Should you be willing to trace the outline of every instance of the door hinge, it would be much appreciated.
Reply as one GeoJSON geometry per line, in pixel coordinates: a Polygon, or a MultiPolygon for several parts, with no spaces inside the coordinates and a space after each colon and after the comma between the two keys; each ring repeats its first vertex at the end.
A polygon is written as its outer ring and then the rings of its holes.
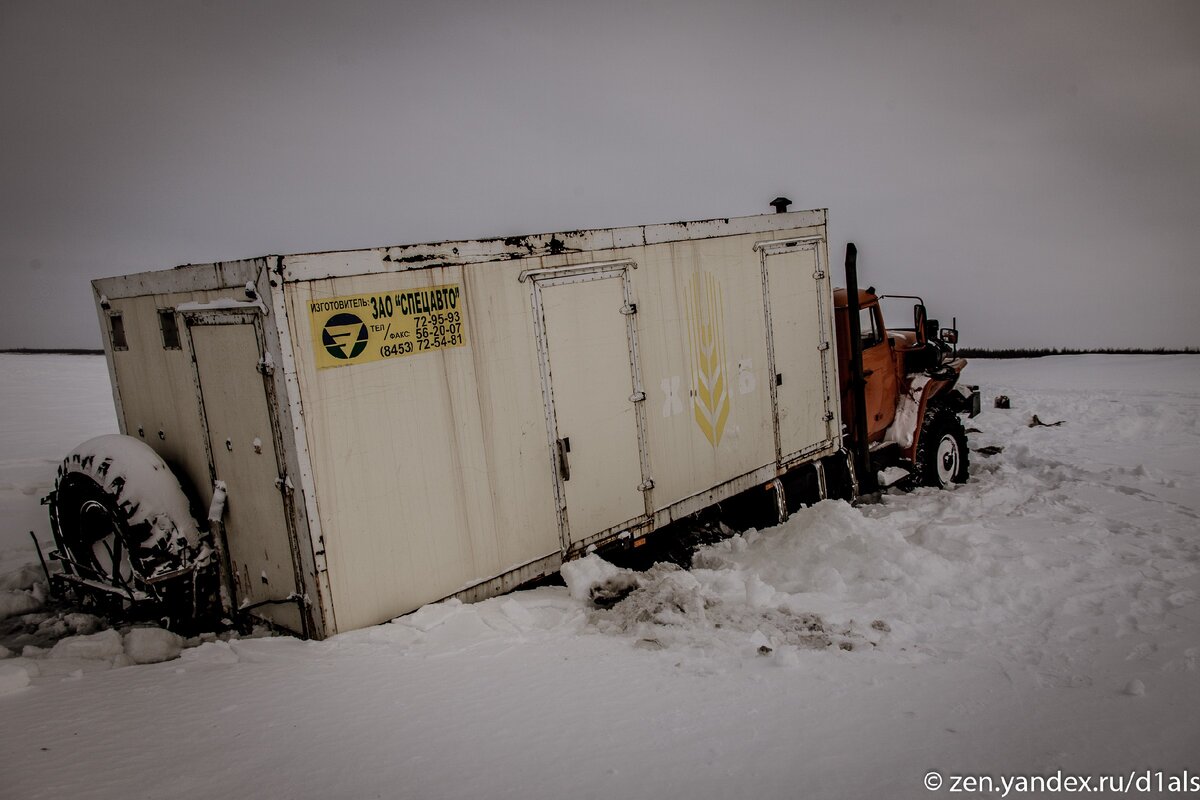
{"type": "Polygon", "coordinates": [[[824,415],[823,419],[828,422],[833,420],[834,416],[833,412],[827,411],[824,415]]]}
{"type": "Polygon", "coordinates": [[[285,472],[278,477],[275,482],[276,487],[286,494],[290,495],[294,490],[294,486],[289,475],[285,472]]]}
{"type": "Polygon", "coordinates": [[[826,273],[821,270],[816,270],[813,274],[813,278],[818,281],[823,279],[826,277],[826,273]]]}
{"type": "Polygon", "coordinates": [[[629,303],[622,306],[620,310],[620,313],[627,316],[637,314],[637,303],[629,303]]]}
{"type": "Polygon", "coordinates": [[[820,343],[817,347],[818,351],[827,351],[830,346],[829,342],[825,341],[820,343]]]}
{"type": "Polygon", "coordinates": [[[640,391],[631,395],[629,399],[630,401],[635,403],[644,401],[647,398],[645,392],[640,391]]]}
{"type": "Polygon", "coordinates": [[[638,486],[638,490],[644,492],[648,491],[654,488],[655,484],[653,479],[648,478],[638,486]]]}

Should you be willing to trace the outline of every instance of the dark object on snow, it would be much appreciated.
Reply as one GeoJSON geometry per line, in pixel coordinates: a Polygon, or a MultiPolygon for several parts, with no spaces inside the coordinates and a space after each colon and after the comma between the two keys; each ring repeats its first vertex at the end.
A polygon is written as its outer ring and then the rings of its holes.
{"type": "Polygon", "coordinates": [[[199,531],[181,484],[158,454],[140,440],[111,433],[89,440],[70,453],[59,467],[54,488],[43,501],[50,507],[50,524],[56,547],[47,557],[62,563],[62,570],[50,576],[51,593],[61,596],[67,595],[109,613],[147,618],[167,617],[169,626],[184,629],[207,618],[216,608],[218,588],[212,547],[199,531]]]}
{"type": "Polygon", "coordinates": [[[994,400],[994,406],[998,409],[1011,409],[1011,403],[1010,398],[1006,395],[997,395],[994,400]]]}
{"type": "Polygon", "coordinates": [[[985,457],[993,456],[1003,452],[1004,448],[1000,446],[991,445],[976,449],[976,452],[985,457]]]}
{"type": "Polygon", "coordinates": [[[1028,427],[1056,427],[1064,424],[1065,420],[1048,423],[1041,421],[1039,417],[1035,413],[1028,425],[1028,427]]]}

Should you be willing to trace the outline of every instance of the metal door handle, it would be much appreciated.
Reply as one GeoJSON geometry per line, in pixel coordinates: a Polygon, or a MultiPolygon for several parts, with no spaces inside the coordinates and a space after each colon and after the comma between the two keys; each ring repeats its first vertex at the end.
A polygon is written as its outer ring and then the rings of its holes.
{"type": "Polygon", "coordinates": [[[568,455],[570,451],[570,447],[569,436],[556,440],[559,473],[562,480],[566,481],[570,479],[570,468],[568,455]]]}

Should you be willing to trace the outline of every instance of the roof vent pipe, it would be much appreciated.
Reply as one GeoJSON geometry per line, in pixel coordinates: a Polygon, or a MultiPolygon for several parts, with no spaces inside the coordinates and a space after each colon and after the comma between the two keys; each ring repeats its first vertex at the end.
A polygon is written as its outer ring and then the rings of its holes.
{"type": "Polygon", "coordinates": [[[771,201],[770,203],[775,209],[776,213],[786,213],[788,207],[792,202],[790,199],[780,196],[771,201]]]}

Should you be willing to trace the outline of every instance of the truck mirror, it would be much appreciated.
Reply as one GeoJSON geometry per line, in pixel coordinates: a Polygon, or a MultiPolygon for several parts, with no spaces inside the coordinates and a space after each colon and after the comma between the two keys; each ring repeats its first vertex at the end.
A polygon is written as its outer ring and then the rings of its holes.
{"type": "Polygon", "coordinates": [[[940,333],[940,338],[948,344],[957,344],[958,333],[956,329],[950,328],[942,329],[940,333]]]}
{"type": "Polygon", "coordinates": [[[926,320],[924,327],[924,337],[926,341],[936,339],[938,334],[939,326],[938,320],[926,320]]]}

